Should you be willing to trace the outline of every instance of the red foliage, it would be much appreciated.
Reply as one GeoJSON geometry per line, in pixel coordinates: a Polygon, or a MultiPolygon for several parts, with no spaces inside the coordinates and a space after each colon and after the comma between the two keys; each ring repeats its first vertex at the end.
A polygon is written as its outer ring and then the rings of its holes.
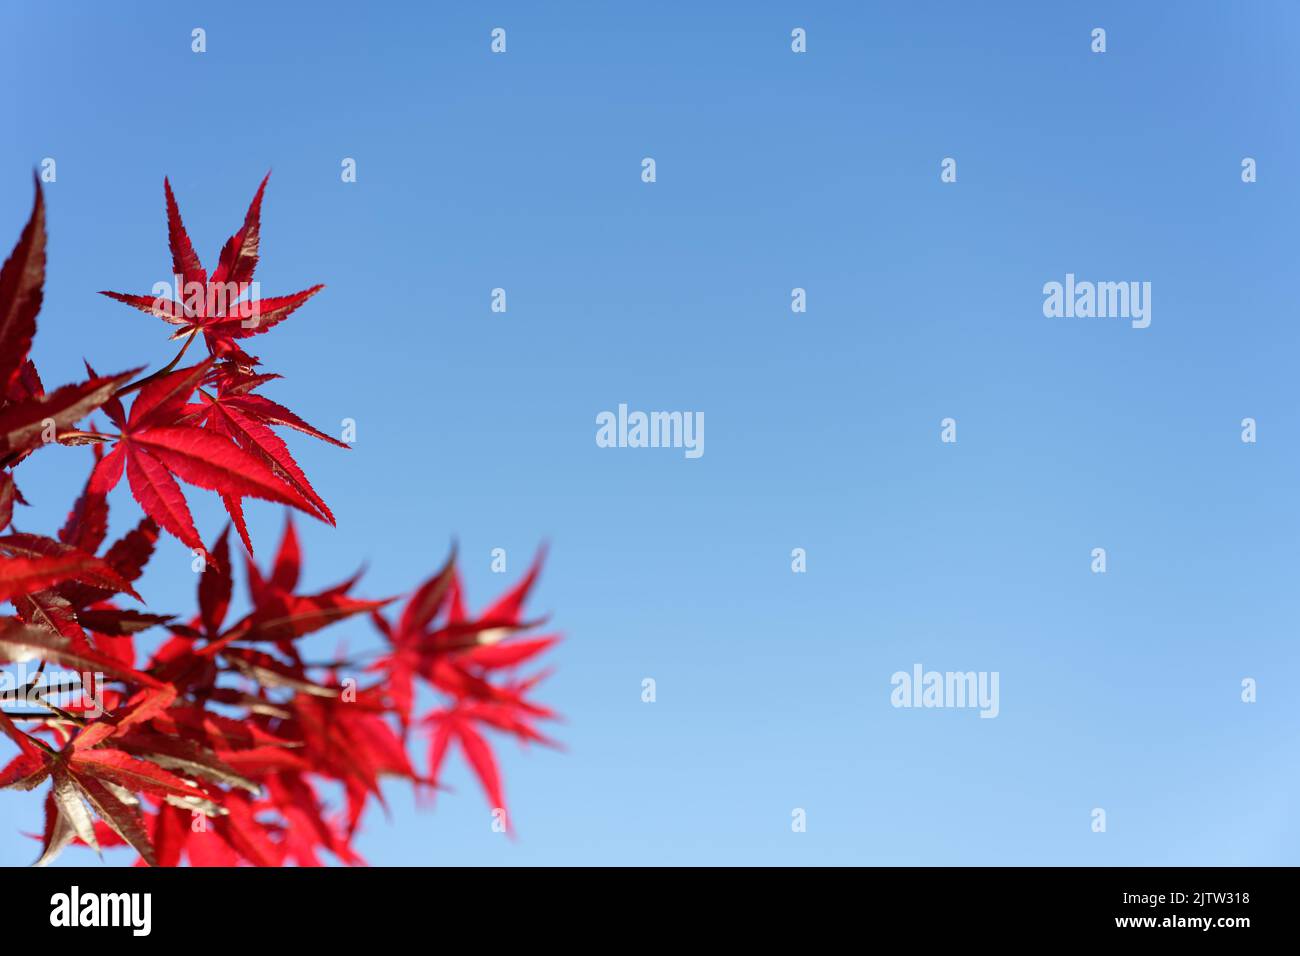
{"type": "Polygon", "coordinates": [[[0,772],[0,787],[31,790],[48,782],[41,864],[70,844],[132,847],[144,863],[162,865],[319,865],[321,850],[347,864],[361,863],[351,843],[370,800],[383,802],[381,779],[394,776],[431,791],[453,741],[471,766],[494,809],[505,807],[499,768],[483,731],[494,730],[527,742],[551,743],[534,725],[555,715],[528,696],[546,673],[519,678],[516,670],[550,648],[557,636],[532,636],[522,607],[540,569],[542,555],[516,587],[476,617],[466,612],[454,554],[390,616],[395,601],[352,597],[356,577],[318,593],[299,593],[302,548],[290,520],[268,571],[258,569],[241,505],[246,496],[282,503],[333,525],[334,517],[273,429],[281,426],[347,448],[256,390],[275,378],[236,343],[279,324],[321,288],[261,299],[252,278],[258,259],[263,179],[239,231],[227,241],[210,278],[192,248],[169,183],[164,181],[169,241],[178,288],[173,298],[104,293],[174,325],[181,350],[165,368],[133,382],[140,368],[102,377],[87,365],[87,380],[47,392],[29,356],[42,299],[46,241],[44,204],[39,182],[32,214],[0,277],[0,601],[12,602],[16,615],[0,617],[0,662],[37,661],[97,682],[70,702],[55,697],[60,686],[33,677],[22,696],[29,707],[21,713],[0,710],[0,731],[18,750],[0,772]],[[90,476],[56,538],[11,529],[15,504],[26,505],[13,472],[28,455],[50,444],[91,447],[90,476]],[[162,530],[195,551],[198,611],[187,621],[118,605],[121,596],[140,601],[134,589],[162,530]],[[230,621],[233,575],[228,526],[205,549],[179,482],[218,493],[244,546],[250,611],[230,621]],[[302,638],[349,618],[366,618],[384,636],[387,650],[372,662],[304,660],[302,638]],[[124,476],[145,517],[107,549],[108,494],[124,476]],[[413,725],[430,737],[429,768],[421,774],[407,753],[413,725]],[[136,636],[154,630],[169,634],[150,654],[136,649],[136,636]],[[201,337],[208,354],[196,364],[178,368],[190,344],[201,337]],[[419,686],[440,700],[427,714],[416,714],[419,686]],[[107,424],[82,426],[96,412],[107,424]]]}

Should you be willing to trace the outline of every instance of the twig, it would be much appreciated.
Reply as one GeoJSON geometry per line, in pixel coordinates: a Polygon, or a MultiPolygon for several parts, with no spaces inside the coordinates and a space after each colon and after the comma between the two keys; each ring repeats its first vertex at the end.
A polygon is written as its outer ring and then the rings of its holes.
{"type": "Polygon", "coordinates": [[[120,397],[138,389],[152,381],[172,371],[180,361],[191,344],[197,336],[197,331],[186,337],[182,346],[177,354],[167,365],[155,372],[135,382],[122,387],[114,393],[114,397],[120,397]]]}

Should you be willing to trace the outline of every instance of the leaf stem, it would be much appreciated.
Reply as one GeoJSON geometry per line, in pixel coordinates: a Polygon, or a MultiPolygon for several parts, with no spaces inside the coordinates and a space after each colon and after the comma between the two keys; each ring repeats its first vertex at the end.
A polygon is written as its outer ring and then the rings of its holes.
{"type": "Polygon", "coordinates": [[[197,336],[197,332],[186,337],[182,346],[174,358],[165,366],[152,374],[120,388],[114,393],[114,397],[120,397],[138,389],[152,381],[172,371],[177,365],[191,344],[197,336]]]}

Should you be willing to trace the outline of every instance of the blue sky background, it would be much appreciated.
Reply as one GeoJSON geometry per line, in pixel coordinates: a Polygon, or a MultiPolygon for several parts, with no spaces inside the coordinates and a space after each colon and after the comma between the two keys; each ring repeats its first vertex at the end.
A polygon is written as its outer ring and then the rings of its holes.
{"type": "MultiPolygon", "coordinates": [[[[103,373],[171,358],[163,324],[94,294],[103,288],[142,293],[169,276],[161,179],[170,175],[196,247],[209,266],[268,168],[260,280],[267,295],[325,282],[327,289],[253,349],[284,380],[266,391],[329,431],[353,417],[359,438],[352,452],[289,438],[340,525],[303,524],[310,587],[331,584],[367,561],[366,595],[404,592],[433,570],[458,536],[471,599],[479,607],[508,584],[488,569],[491,548],[508,549],[512,582],[543,538],[554,545],[536,603],[566,635],[543,697],[564,713],[565,754],[500,746],[517,843],[490,831],[488,807],[458,756],[432,813],[392,785],[392,821],[374,812],[357,845],[373,864],[1294,864],[1300,861],[1296,549],[1300,536],[1295,244],[1300,195],[1295,117],[1299,6],[1279,3],[311,4],[6,4],[0,15],[0,240],[8,250],[29,211],[31,169],[51,156],[49,281],[34,356],[48,385],[78,378],[82,353],[103,373]],[[891,708],[889,675],[918,661],[929,669],[1001,672],[1001,716],[891,708]],[[618,406],[704,411],[706,454],[596,447],[594,416],[618,406]],[[1065,276],[1152,282],[1152,323],[1043,317],[1041,286],[1065,276]],[[939,421],[957,418],[959,443],[940,444],[939,421]],[[508,54],[489,53],[489,30],[508,30],[508,54]],[[1108,549],[1109,573],[1090,573],[1091,548],[1108,549]],[[509,313],[489,312],[490,289],[507,289],[509,313]],[[1242,677],[1259,681],[1258,704],[1239,701],[1242,677]],[[958,159],[958,183],[939,182],[940,160],[958,159]],[[807,548],[808,573],[790,573],[791,548],[807,548]],[[1239,181],[1243,156],[1258,159],[1259,182],[1239,181]],[[790,313],[793,286],[808,289],[808,313],[790,313]],[[809,53],[790,53],[793,27],[807,28],[809,53]],[[1258,419],[1258,444],[1240,442],[1244,416],[1258,419]],[[1094,26],[1108,30],[1108,53],[1089,52],[1094,26]],[[341,158],[357,159],[358,183],[340,182],[341,158]],[[1090,832],[1091,808],[1107,809],[1108,833],[1090,832]],[[643,156],[657,159],[658,183],[640,182],[643,156]],[[207,29],[208,53],[191,53],[190,30],[207,29]],[[642,678],[657,680],[658,702],[641,703],[642,678]],[[790,832],[794,807],[807,810],[808,832],[790,832]]],[[[55,531],[85,475],[85,450],[46,449],[20,469],[24,530],[55,531]]],[[[151,607],[189,613],[195,584],[184,547],[165,539],[143,583],[151,607]]],[[[31,794],[0,794],[0,864],[30,863],[41,805],[31,794]]],[[[268,558],[283,519],[277,508],[250,503],[252,533],[268,558]]],[[[215,496],[195,491],[190,502],[206,540],[222,523],[215,496]]],[[[372,640],[360,622],[314,639],[323,652],[372,640]]],[[[113,497],[115,533],[139,518],[123,486],[113,497]]]]}

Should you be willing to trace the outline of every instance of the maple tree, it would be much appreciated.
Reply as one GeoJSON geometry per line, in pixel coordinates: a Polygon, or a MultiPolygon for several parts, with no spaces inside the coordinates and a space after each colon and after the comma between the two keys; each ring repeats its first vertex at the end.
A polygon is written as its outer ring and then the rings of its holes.
{"type": "Polygon", "coordinates": [[[173,297],[102,293],[171,324],[181,349],[165,367],[138,379],[143,367],[101,376],[86,362],[86,380],[46,391],[29,355],[42,302],[46,249],[45,204],[38,180],[32,214],[0,275],[0,599],[16,613],[0,617],[0,664],[40,662],[21,688],[27,711],[0,711],[0,732],[18,751],[0,770],[0,787],[30,791],[47,784],[39,865],[72,844],[131,847],[141,863],[164,865],[319,865],[323,852],[346,864],[363,863],[352,844],[368,805],[384,801],[381,779],[399,777],[423,793],[439,789],[439,774],[454,743],[509,826],[499,770],[485,731],[499,732],[525,743],[553,744],[536,726],[556,715],[530,697],[547,672],[519,673],[559,639],[524,617],[524,605],[541,567],[543,553],[514,588],[477,615],[468,612],[455,555],[405,599],[366,600],[352,595],[357,576],[317,593],[300,592],[302,549],[291,518],[265,572],[256,563],[241,503],[250,497],[285,505],[332,525],[336,520],[274,429],[285,428],[347,448],[258,390],[276,378],[239,344],[278,325],[323,287],[262,299],[252,278],[258,262],[264,178],[239,230],[227,241],[210,276],[194,252],[169,182],[164,181],[168,236],[177,288],[173,297]],[[29,456],[50,445],[89,447],[88,477],[55,537],[16,530],[15,507],[29,505],[15,481],[15,469],[29,456]],[[189,619],[147,611],[134,588],[164,531],[194,551],[198,611],[189,619]],[[303,656],[304,638],[341,621],[363,619],[379,631],[383,650],[371,660],[313,661],[303,656]],[[217,493],[231,521],[204,547],[180,482],[217,493]],[[108,495],[123,479],[144,517],[108,547],[108,495]],[[233,620],[232,525],[242,545],[250,611],[233,620]],[[55,666],[95,682],[67,700],[50,691],[55,666]],[[428,767],[421,772],[410,756],[412,729],[429,741],[428,767]],[[192,343],[202,339],[207,355],[182,367],[192,343]],[[420,689],[439,703],[418,714],[420,689]],[[158,635],[148,653],[136,644],[158,635]]]}

